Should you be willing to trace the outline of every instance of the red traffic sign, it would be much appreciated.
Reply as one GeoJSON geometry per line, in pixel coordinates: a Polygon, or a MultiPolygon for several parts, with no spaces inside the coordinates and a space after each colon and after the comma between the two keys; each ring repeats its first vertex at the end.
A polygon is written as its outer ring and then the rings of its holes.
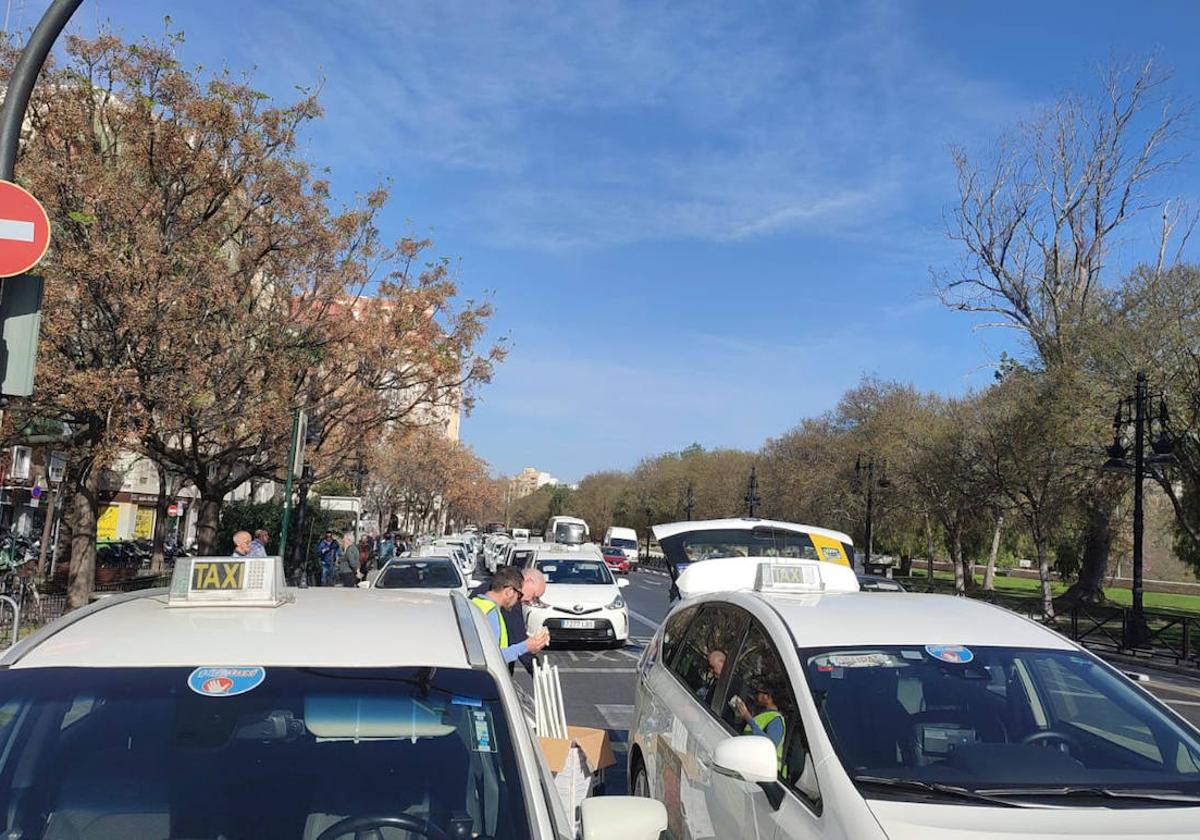
{"type": "Polygon", "coordinates": [[[47,214],[41,203],[25,189],[12,182],[0,180],[0,277],[12,277],[30,270],[43,258],[49,246],[50,226],[47,214]]]}
{"type": "Polygon", "coordinates": [[[175,517],[179,515],[179,510],[177,504],[171,504],[168,508],[168,517],[175,517]]]}

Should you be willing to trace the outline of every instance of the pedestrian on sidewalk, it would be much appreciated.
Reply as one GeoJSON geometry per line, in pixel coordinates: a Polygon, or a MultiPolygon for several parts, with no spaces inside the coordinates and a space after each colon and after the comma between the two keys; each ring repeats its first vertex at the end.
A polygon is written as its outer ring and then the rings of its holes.
{"type": "Polygon", "coordinates": [[[232,538],[234,546],[232,556],[239,557],[244,557],[251,556],[252,536],[248,531],[241,530],[235,533],[232,538]]]}
{"type": "Polygon", "coordinates": [[[255,531],[254,538],[251,542],[248,556],[255,557],[267,557],[267,546],[269,542],[269,533],[264,529],[259,529],[255,531]]]}
{"type": "Polygon", "coordinates": [[[339,549],[332,530],[326,530],[323,539],[317,543],[317,552],[321,570],[320,586],[329,586],[333,584],[339,553],[339,549]]]}
{"type": "Polygon", "coordinates": [[[339,557],[337,566],[340,580],[343,587],[356,587],[360,576],[361,563],[359,551],[352,532],[345,532],[343,536],[343,549],[339,557]]]}

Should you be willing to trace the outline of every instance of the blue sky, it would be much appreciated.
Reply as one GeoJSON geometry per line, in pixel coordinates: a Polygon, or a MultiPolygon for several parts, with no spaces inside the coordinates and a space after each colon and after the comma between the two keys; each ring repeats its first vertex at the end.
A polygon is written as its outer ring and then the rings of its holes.
{"type": "MultiPolygon", "coordinates": [[[[504,474],[531,464],[571,480],[598,469],[630,467],[644,455],[699,443],[752,448],[829,407],[865,373],[900,379],[948,394],[987,384],[994,361],[1013,338],[939,306],[931,295],[930,269],[951,268],[957,253],[944,236],[943,215],[955,196],[949,144],[985,152],[997,136],[1069,88],[1089,88],[1099,63],[1157,53],[1175,72],[1171,95],[1195,101],[1200,64],[1194,45],[1200,2],[979,2],[459,2],[86,0],[73,26],[87,33],[108,19],[126,36],[161,32],[164,14],[187,34],[185,62],[256,69],[258,86],[278,98],[323,79],[324,121],[307,137],[308,155],[331,168],[335,188],[346,197],[388,178],[394,185],[386,232],[428,234],[457,264],[465,294],[491,295],[497,308],[493,332],[511,337],[512,352],[464,426],[464,439],[504,474]]],[[[1194,196],[1198,173],[1190,162],[1173,179],[1173,191],[1194,196]]],[[[1116,260],[1135,260],[1145,245],[1135,237],[1120,243],[1116,260]]],[[[25,25],[45,4],[25,0],[25,25]]]]}

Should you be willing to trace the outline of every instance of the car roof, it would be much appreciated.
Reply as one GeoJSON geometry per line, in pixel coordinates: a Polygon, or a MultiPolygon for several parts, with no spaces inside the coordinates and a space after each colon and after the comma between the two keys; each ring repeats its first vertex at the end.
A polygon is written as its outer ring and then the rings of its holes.
{"type": "Polygon", "coordinates": [[[857,592],[826,594],[774,594],[751,592],[736,592],[702,596],[682,602],[687,604],[711,601],[729,601],[758,612],[765,605],[773,610],[788,627],[799,647],[871,646],[949,644],[1024,647],[1075,650],[1076,646],[1062,636],[1016,613],[976,600],[952,596],[917,593],[892,593],[885,598],[873,593],[857,592]]]}
{"type": "Polygon", "coordinates": [[[101,603],[80,618],[70,615],[31,639],[28,646],[11,648],[4,662],[15,668],[52,667],[141,667],[247,665],[302,667],[470,667],[453,606],[445,591],[341,588],[288,589],[294,600],[275,607],[243,606],[168,607],[166,593],[161,591],[101,603]],[[364,644],[365,639],[387,640],[364,644]]]}

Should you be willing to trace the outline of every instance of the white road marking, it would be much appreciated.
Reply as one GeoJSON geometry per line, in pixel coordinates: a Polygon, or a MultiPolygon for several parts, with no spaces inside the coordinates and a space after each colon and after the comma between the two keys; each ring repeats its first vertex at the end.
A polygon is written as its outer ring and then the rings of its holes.
{"type": "Polygon", "coordinates": [[[7,219],[0,219],[0,239],[11,240],[25,242],[34,242],[35,227],[33,222],[7,219]]]}
{"type": "Polygon", "coordinates": [[[1200,701],[1178,700],[1165,699],[1161,702],[1174,706],[1200,707],[1200,701]]]}
{"type": "Polygon", "coordinates": [[[656,631],[660,624],[660,622],[652,620],[631,609],[628,610],[630,616],[634,619],[656,631]]]}
{"type": "Polygon", "coordinates": [[[634,708],[633,704],[596,704],[595,708],[604,719],[610,729],[625,731],[629,729],[632,719],[634,708]]]}

